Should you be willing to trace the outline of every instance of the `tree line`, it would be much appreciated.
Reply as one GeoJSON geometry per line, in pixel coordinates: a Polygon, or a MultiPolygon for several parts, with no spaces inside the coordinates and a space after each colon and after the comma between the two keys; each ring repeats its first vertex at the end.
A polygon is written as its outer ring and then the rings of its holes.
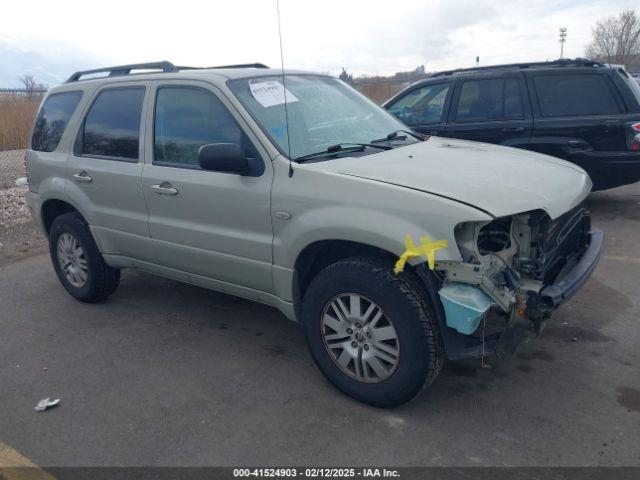
{"type": "Polygon", "coordinates": [[[585,52],[588,58],[601,61],[606,63],[624,65],[629,68],[633,65],[640,69],[640,18],[634,10],[630,9],[622,12],[617,15],[607,17],[597,22],[592,32],[592,40],[585,52]]]}

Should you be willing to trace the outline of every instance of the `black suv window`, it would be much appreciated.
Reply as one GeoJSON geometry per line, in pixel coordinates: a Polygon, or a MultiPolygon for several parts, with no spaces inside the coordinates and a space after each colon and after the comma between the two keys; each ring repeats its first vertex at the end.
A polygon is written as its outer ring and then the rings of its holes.
{"type": "Polygon", "coordinates": [[[604,76],[599,74],[564,74],[562,75],[536,75],[532,77],[538,100],[541,115],[546,117],[569,116],[615,114],[621,113],[613,94],[604,76]]]}
{"type": "Polygon", "coordinates": [[[81,134],[80,150],[77,154],[94,155],[115,158],[138,160],[139,148],[139,132],[143,100],[145,91],[144,87],[105,89],[97,97],[86,116],[81,134]]]}
{"type": "Polygon", "coordinates": [[[242,147],[246,139],[242,131],[225,107],[214,94],[201,88],[185,87],[163,87],[158,90],[155,111],[154,134],[154,162],[182,165],[199,168],[198,153],[200,147],[207,144],[218,143],[235,143],[242,147]]]}
{"type": "Polygon", "coordinates": [[[458,101],[455,117],[456,122],[473,122],[523,118],[523,108],[519,85],[517,80],[513,78],[467,80],[463,82],[458,101]]]}
{"type": "Polygon", "coordinates": [[[405,123],[409,125],[417,125],[434,123],[438,123],[442,121],[443,109],[447,94],[449,90],[450,84],[446,83],[442,84],[430,84],[416,89],[399,99],[388,107],[389,111],[405,123]]]}
{"type": "Polygon", "coordinates": [[[68,92],[53,94],[48,97],[41,108],[36,119],[31,143],[33,150],[47,152],[51,152],[55,150],[67,126],[69,120],[76,108],[82,96],[82,92],[76,91],[68,92]]]}

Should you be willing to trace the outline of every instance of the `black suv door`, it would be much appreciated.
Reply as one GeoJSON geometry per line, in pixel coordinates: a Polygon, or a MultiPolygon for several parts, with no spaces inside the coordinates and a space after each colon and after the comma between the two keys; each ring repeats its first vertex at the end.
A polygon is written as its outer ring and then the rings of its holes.
{"type": "Polygon", "coordinates": [[[607,70],[599,71],[591,68],[560,71],[550,70],[526,73],[527,81],[530,89],[534,115],[534,128],[529,149],[568,160],[579,165],[587,171],[593,180],[595,189],[607,188],[610,176],[607,171],[608,167],[603,160],[615,152],[625,152],[627,148],[626,142],[624,106],[607,70]]]}
{"type": "Polygon", "coordinates": [[[446,118],[453,81],[443,80],[420,84],[404,92],[400,95],[388,101],[384,106],[394,115],[417,132],[430,135],[438,135],[444,133],[446,118]]]}
{"type": "Polygon", "coordinates": [[[452,107],[445,133],[447,137],[464,139],[516,147],[522,147],[528,143],[532,129],[532,119],[530,105],[526,98],[526,87],[523,76],[518,72],[499,72],[463,77],[458,79],[452,98],[452,107]]]}

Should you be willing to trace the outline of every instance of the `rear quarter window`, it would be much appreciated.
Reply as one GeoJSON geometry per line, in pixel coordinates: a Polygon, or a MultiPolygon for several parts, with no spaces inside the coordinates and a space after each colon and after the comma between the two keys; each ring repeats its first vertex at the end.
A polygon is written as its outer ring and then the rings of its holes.
{"type": "Polygon", "coordinates": [[[622,113],[617,103],[614,94],[605,77],[599,74],[568,74],[566,75],[537,75],[532,77],[537,97],[541,116],[549,117],[617,114],[622,113]]]}
{"type": "Polygon", "coordinates": [[[619,73],[620,76],[629,88],[640,106],[640,76],[634,77],[626,77],[619,73]]]}
{"type": "Polygon", "coordinates": [[[39,111],[35,121],[31,142],[32,150],[44,152],[51,152],[55,150],[59,143],[71,117],[76,109],[79,102],[82,97],[82,92],[77,91],[52,94],[47,97],[39,111]]]}

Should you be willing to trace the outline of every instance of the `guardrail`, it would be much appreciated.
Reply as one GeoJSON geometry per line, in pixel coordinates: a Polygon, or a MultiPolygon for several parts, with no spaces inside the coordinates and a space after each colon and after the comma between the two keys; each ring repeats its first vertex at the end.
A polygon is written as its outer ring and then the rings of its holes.
{"type": "Polygon", "coordinates": [[[0,88],[0,94],[28,95],[29,96],[40,95],[44,95],[47,91],[47,89],[32,89],[30,90],[22,88],[0,88]]]}

